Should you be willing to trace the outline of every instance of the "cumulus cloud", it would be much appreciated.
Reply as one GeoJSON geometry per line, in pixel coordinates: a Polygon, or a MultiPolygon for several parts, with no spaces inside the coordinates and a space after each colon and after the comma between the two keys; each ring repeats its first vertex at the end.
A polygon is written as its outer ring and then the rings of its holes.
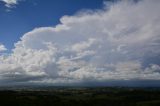
{"type": "Polygon", "coordinates": [[[17,5],[20,0],[0,0],[0,1],[4,2],[6,7],[11,8],[16,5],[17,5]]]}
{"type": "Polygon", "coordinates": [[[0,52],[5,51],[8,49],[2,44],[0,44],[0,52]]]}
{"type": "Polygon", "coordinates": [[[15,43],[15,47],[10,55],[4,56],[0,56],[0,72],[1,80],[9,81],[16,78],[13,78],[14,75],[19,80],[13,80],[18,82],[19,81],[37,83],[50,83],[54,84],[61,83],[83,83],[93,81],[98,82],[110,80],[159,80],[160,76],[160,62],[156,60],[160,55],[160,15],[158,10],[160,10],[160,1],[156,0],[144,0],[135,3],[134,1],[121,1],[105,6],[103,9],[89,12],[87,11],[80,12],[72,16],[63,16],[60,20],[61,23],[54,27],[45,27],[37,28],[25,34],[21,38],[21,40],[15,43]]]}

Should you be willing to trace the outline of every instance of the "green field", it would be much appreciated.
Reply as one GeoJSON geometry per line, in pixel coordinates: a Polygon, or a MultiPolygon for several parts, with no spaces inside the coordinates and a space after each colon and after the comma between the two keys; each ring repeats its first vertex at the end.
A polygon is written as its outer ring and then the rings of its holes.
{"type": "Polygon", "coordinates": [[[159,88],[155,89],[151,88],[122,88],[116,87],[88,88],[73,88],[67,87],[69,88],[59,88],[35,89],[27,89],[7,90],[1,90],[0,93],[0,106],[160,106],[160,92],[159,88]]]}

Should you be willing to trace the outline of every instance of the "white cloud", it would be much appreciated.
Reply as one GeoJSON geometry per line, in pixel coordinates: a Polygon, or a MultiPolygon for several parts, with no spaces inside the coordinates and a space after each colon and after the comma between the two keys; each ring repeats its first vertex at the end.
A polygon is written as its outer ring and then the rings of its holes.
{"type": "Polygon", "coordinates": [[[156,0],[153,1],[147,0],[136,3],[128,1],[122,1],[110,6],[110,8],[103,7],[105,9],[89,12],[81,12],[73,16],[65,16],[60,19],[61,23],[54,27],[45,27],[37,28],[25,34],[21,38],[21,40],[16,43],[12,53],[8,56],[0,56],[0,75],[7,80],[12,79],[8,76],[20,76],[16,78],[23,79],[27,80],[21,80],[25,82],[58,83],[68,83],[94,81],[121,80],[159,80],[160,76],[160,68],[159,64],[160,62],[156,62],[147,60],[149,58],[153,60],[155,57],[159,57],[160,52],[159,48],[160,48],[159,40],[160,42],[160,15],[158,10],[160,10],[160,1],[156,0]]]}
{"type": "Polygon", "coordinates": [[[75,44],[72,46],[72,50],[75,51],[79,52],[84,50],[88,48],[94,43],[95,39],[89,39],[88,42],[83,42],[75,44]]]}
{"type": "Polygon", "coordinates": [[[4,2],[6,7],[11,8],[16,5],[17,5],[20,0],[0,0],[0,1],[4,2]]]}
{"type": "Polygon", "coordinates": [[[5,51],[8,49],[2,44],[0,44],[0,52],[5,51]]]}

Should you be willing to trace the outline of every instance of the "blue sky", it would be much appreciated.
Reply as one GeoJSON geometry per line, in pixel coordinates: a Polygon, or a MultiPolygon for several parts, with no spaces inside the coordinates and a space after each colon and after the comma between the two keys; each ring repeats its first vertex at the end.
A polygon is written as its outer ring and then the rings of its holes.
{"type": "Polygon", "coordinates": [[[6,7],[4,2],[0,2],[0,42],[2,43],[9,49],[13,48],[15,42],[17,42],[23,34],[37,27],[49,26],[53,26],[59,23],[59,19],[64,15],[72,15],[79,11],[83,9],[95,9],[102,8],[103,4],[103,0],[58,0],[22,0],[24,1],[20,1],[18,4],[11,8],[6,7]],[[10,10],[9,12],[6,10],[10,10]]]}
{"type": "Polygon", "coordinates": [[[32,84],[67,85],[84,85],[88,84],[95,85],[113,85],[111,84],[120,85],[144,85],[149,86],[153,85],[160,86],[160,40],[160,16],[159,12],[160,8],[160,0],[114,0],[109,2],[101,0],[0,0],[0,85],[32,84]]]}

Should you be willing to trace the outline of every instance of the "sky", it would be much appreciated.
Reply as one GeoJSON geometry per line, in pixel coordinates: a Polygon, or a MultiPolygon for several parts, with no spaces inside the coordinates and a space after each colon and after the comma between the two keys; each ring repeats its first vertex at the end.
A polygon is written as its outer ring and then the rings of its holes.
{"type": "Polygon", "coordinates": [[[116,0],[112,1],[102,0],[29,0],[0,0],[0,85],[58,85],[89,85],[106,86],[110,85],[129,86],[160,86],[160,20],[160,16],[159,12],[160,8],[160,0],[116,0]]]}

